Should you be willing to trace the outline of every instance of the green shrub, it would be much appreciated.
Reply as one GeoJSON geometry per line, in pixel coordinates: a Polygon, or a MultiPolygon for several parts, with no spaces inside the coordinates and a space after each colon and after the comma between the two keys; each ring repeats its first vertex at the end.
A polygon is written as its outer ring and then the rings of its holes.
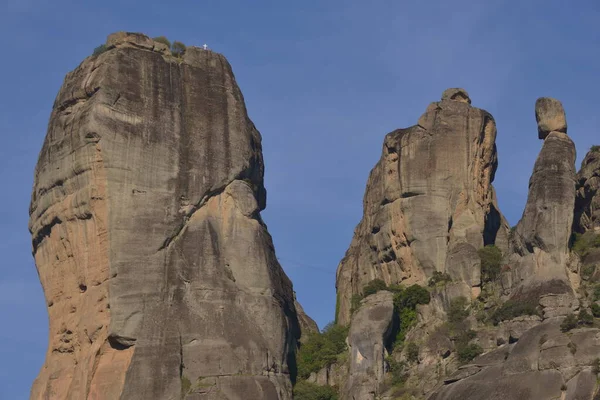
{"type": "Polygon", "coordinates": [[[429,291],[425,288],[421,286],[415,284],[405,289],[398,291],[394,297],[394,304],[399,311],[405,308],[415,309],[417,305],[422,304],[429,304],[430,300],[430,296],[429,291]]]}
{"type": "Polygon", "coordinates": [[[491,318],[492,322],[496,325],[500,322],[505,320],[509,320],[523,315],[539,315],[537,304],[534,300],[508,300],[492,313],[491,318]]]}
{"type": "Polygon", "coordinates": [[[352,315],[360,306],[360,303],[363,298],[361,295],[353,295],[351,298],[351,307],[350,311],[352,315]]]}
{"type": "Polygon", "coordinates": [[[568,314],[565,318],[562,323],[561,322],[560,328],[562,332],[567,332],[577,327],[578,325],[578,321],[577,317],[573,314],[568,314]]]}
{"type": "Polygon", "coordinates": [[[453,282],[449,274],[440,272],[441,271],[435,271],[432,276],[429,280],[428,284],[431,288],[432,287],[439,285],[444,285],[449,282],[453,282]]]}
{"type": "Polygon", "coordinates": [[[483,353],[483,349],[477,344],[468,344],[470,343],[459,342],[457,345],[457,354],[458,358],[461,363],[465,363],[471,361],[476,357],[483,353]]]}
{"type": "Polygon", "coordinates": [[[594,321],[593,316],[584,309],[583,309],[579,312],[578,317],[578,323],[581,325],[586,325],[590,326],[593,325],[594,321]]]}
{"type": "Polygon", "coordinates": [[[174,41],[171,46],[171,51],[172,55],[178,58],[182,58],[185,53],[186,49],[186,47],[183,43],[178,41],[174,41]]]}
{"type": "Polygon", "coordinates": [[[395,339],[393,346],[395,348],[400,348],[403,344],[408,332],[417,322],[417,317],[416,306],[420,304],[428,304],[430,301],[430,294],[425,288],[415,284],[405,289],[398,287],[394,289],[395,293],[394,298],[394,308],[400,320],[400,327],[395,339]]]}
{"type": "Polygon", "coordinates": [[[164,36],[160,36],[152,39],[156,42],[158,42],[164,44],[169,48],[171,48],[171,42],[164,36]]]}
{"type": "Polygon", "coordinates": [[[406,367],[405,363],[396,361],[393,357],[389,356],[385,358],[389,368],[388,371],[390,374],[390,382],[392,386],[401,386],[406,382],[408,375],[406,371],[406,367]]]}
{"type": "Polygon", "coordinates": [[[386,284],[383,280],[379,279],[375,279],[371,281],[363,288],[363,296],[366,297],[379,291],[388,289],[386,284]]]}
{"type": "Polygon", "coordinates": [[[501,250],[494,245],[488,245],[478,250],[478,254],[480,258],[481,262],[481,274],[483,282],[489,282],[494,281],[498,279],[500,275],[503,256],[501,250]]]}
{"type": "Polygon", "coordinates": [[[469,313],[467,308],[468,302],[466,298],[461,296],[451,300],[450,305],[448,311],[448,321],[452,324],[460,323],[464,321],[468,317],[469,313]]]}
{"type": "Polygon", "coordinates": [[[600,285],[598,285],[594,287],[593,296],[592,295],[593,301],[597,301],[600,300],[600,285]]]}
{"type": "Polygon", "coordinates": [[[107,51],[108,49],[108,48],[105,44],[101,44],[101,45],[96,47],[93,52],[93,56],[97,56],[107,51]]]}
{"type": "Polygon", "coordinates": [[[588,265],[584,265],[581,269],[581,275],[584,280],[588,280],[593,277],[594,274],[596,270],[596,266],[594,264],[590,264],[588,265]]]}
{"type": "Polygon", "coordinates": [[[413,363],[417,363],[419,360],[419,347],[413,342],[409,342],[406,347],[406,355],[408,362],[413,363]]]}
{"type": "Polygon", "coordinates": [[[590,150],[593,152],[600,152],[600,145],[593,145],[590,150]]]}
{"type": "Polygon", "coordinates": [[[349,328],[331,323],[324,328],[322,333],[314,333],[309,335],[305,343],[302,344],[296,355],[297,363],[298,377],[305,380],[312,372],[316,372],[326,366],[333,364],[337,359],[339,354],[347,351],[346,340],[349,328]]]}
{"type": "Polygon", "coordinates": [[[400,326],[399,330],[394,341],[394,348],[400,348],[403,346],[406,336],[411,328],[416,324],[417,320],[417,314],[415,309],[405,308],[399,312],[400,326]]]}
{"type": "Polygon", "coordinates": [[[333,387],[327,386],[320,386],[316,384],[308,382],[304,380],[299,380],[296,384],[293,389],[293,396],[294,400],[338,400],[338,395],[336,391],[333,387]]]}
{"type": "Polygon", "coordinates": [[[582,258],[584,258],[588,255],[590,251],[596,248],[600,248],[600,234],[597,234],[591,231],[589,231],[583,234],[576,233],[573,238],[572,243],[571,249],[582,258]]]}
{"type": "Polygon", "coordinates": [[[591,310],[594,317],[599,318],[600,318],[600,305],[593,303],[591,306],[591,310]]]}

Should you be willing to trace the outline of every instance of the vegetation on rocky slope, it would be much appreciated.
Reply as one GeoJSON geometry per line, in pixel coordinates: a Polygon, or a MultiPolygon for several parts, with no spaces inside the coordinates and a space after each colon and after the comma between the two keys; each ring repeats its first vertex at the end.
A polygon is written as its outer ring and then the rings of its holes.
{"type": "Polygon", "coordinates": [[[328,386],[322,386],[302,380],[296,383],[293,390],[294,400],[337,400],[338,398],[337,390],[335,388],[328,386]]]}
{"type": "Polygon", "coordinates": [[[339,356],[347,351],[346,338],[348,331],[348,327],[345,327],[331,323],[324,328],[322,333],[314,333],[309,335],[305,343],[303,343],[297,353],[297,364],[298,378],[303,379],[307,379],[312,372],[317,372],[322,368],[330,365],[337,361],[339,356]]]}

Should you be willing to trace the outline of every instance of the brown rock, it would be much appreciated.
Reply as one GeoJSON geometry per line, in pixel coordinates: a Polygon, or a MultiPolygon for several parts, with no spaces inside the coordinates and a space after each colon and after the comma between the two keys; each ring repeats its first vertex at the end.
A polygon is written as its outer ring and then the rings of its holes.
{"type": "Polygon", "coordinates": [[[471,100],[466,90],[459,88],[451,88],[445,90],[442,95],[441,99],[442,101],[447,100],[451,100],[463,102],[471,104],[471,100]]]}
{"type": "Polygon", "coordinates": [[[497,158],[495,143],[496,131],[495,122],[489,113],[470,106],[468,94],[463,89],[450,89],[445,91],[440,102],[432,103],[419,120],[419,124],[406,129],[400,129],[386,135],[381,158],[370,174],[363,202],[364,215],[356,230],[349,249],[338,267],[336,283],[339,302],[338,322],[345,325],[350,322],[351,296],[361,293],[364,286],[373,279],[382,279],[388,284],[403,283],[407,285],[415,283],[425,285],[435,271],[450,273],[456,287],[455,293],[470,298],[480,284],[480,261],[476,250],[492,242],[507,250],[508,225],[498,210],[495,193],[491,184],[496,170],[497,158]]]}
{"type": "Polygon", "coordinates": [[[567,133],[567,123],[565,113],[561,102],[555,99],[546,97],[538,98],[535,105],[536,120],[538,125],[538,135],[540,139],[545,139],[552,131],[567,133]]]}
{"type": "Polygon", "coordinates": [[[276,260],[270,235],[259,214],[266,204],[260,134],[248,118],[242,96],[226,58],[216,53],[189,48],[181,61],[165,56],[146,35],[119,33],[108,37],[109,51],[88,58],[66,78],[54,104],[47,135],[36,167],[30,214],[33,251],[48,306],[50,325],[49,346],[45,364],[32,389],[31,399],[185,399],[291,399],[291,387],[287,361],[299,336],[292,286],[276,260]]]}

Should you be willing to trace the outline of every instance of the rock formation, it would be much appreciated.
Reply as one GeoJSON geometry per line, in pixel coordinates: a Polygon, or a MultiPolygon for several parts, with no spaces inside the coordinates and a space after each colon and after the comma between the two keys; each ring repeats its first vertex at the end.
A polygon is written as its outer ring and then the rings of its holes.
{"type": "Polygon", "coordinates": [[[565,132],[553,131],[548,132],[549,127],[566,130],[566,122],[561,103],[555,99],[541,98],[536,103],[536,114],[539,132],[544,132],[544,144],[535,164],[529,184],[529,195],[523,215],[512,235],[515,254],[510,260],[515,267],[505,281],[505,288],[522,285],[512,291],[519,296],[531,296],[546,297],[551,300],[541,302],[550,309],[543,311],[562,316],[570,311],[572,307],[577,307],[573,291],[568,280],[569,242],[571,235],[575,202],[575,146],[565,132]]]}
{"type": "Polygon", "coordinates": [[[535,106],[535,113],[538,126],[538,133],[539,139],[545,139],[552,131],[556,132],[567,133],[567,127],[566,116],[561,102],[555,99],[546,97],[542,97],[537,100],[535,106]]]}
{"type": "Polygon", "coordinates": [[[577,184],[577,192],[575,212],[574,230],[579,233],[584,233],[587,231],[596,231],[600,230],[600,147],[594,146],[586,155],[582,162],[580,170],[577,174],[576,178],[577,184]]]}
{"type": "MultiPolygon", "coordinates": [[[[497,162],[495,147],[495,126],[491,115],[472,106],[468,94],[463,89],[447,89],[441,101],[430,105],[415,127],[392,132],[385,137],[382,157],[370,174],[364,199],[364,214],[349,248],[337,271],[338,323],[350,324],[348,378],[342,394],[348,398],[371,398],[376,393],[384,399],[406,398],[439,400],[480,399],[591,399],[598,391],[596,377],[600,364],[599,330],[593,326],[590,308],[599,298],[593,282],[600,280],[600,272],[586,260],[594,258],[600,249],[589,249],[584,246],[600,246],[600,241],[589,235],[597,225],[598,179],[600,168],[596,152],[589,153],[575,179],[575,146],[566,133],[567,123],[562,105],[557,99],[539,98],[535,106],[539,137],[544,141],[530,180],[528,200],[521,220],[511,231],[498,209],[492,184],[497,162]],[[352,315],[349,305],[373,279],[381,279],[388,285],[415,283],[430,287],[431,303],[417,307],[417,322],[408,322],[395,310],[401,328],[406,322],[404,344],[410,343],[414,352],[410,358],[405,347],[393,347],[389,362],[376,354],[365,357],[370,368],[356,368],[355,337],[378,339],[386,336],[363,322],[369,312],[364,304],[382,292],[368,296],[352,315]],[[500,258],[496,262],[495,276],[483,271],[483,255],[477,251],[485,245],[495,245],[500,258]],[[577,254],[573,250],[572,228],[587,238],[577,254]],[[402,386],[384,392],[391,377],[402,386]],[[391,372],[392,364],[404,371],[391,372]]],[[[340,364],[327,370],[345,370],[340,364]]]]}
{"type": "Polygon", "coordinates": [[[383,382],[385,373],[384,360],[387,353],[386,348],[391,344],[394,325],[394,313],[393,294],[387,291],[380,291],[366,298],[360,308],[353,317],[348,336],[350,359],[349,373],[343,393],[342,399],[353,400],[375,400],[379,394],[379,389],[383,382]]]}
{"type": "Polygon", "coordinates": [[[442,101],[430,104],[415,126],[394,131],[386,135],[381,158],[370,174],[363,202],[364,215],[356,230],[351,244],[337,271],[338,323],[346,324],[350,323],[350,304],[352,296],[360,294],[365,284],[374,279],[382,279],[388,284],[402,283],[409,284],[416,283],[425,284],[435,271],[448,273],[456,283],[450,291],[469,297],[478,295],[481,282],[477,250],[487,244],[495,243],[507,247],[508,225],[499,212],[492,183],[497,165],[497,156],[495,144],[496,130],[494,119],[485,111],[471,106],[467,92],[462,89],[449,89],[442,94],[442,101]]]}
{"type": "Polygon", "coordinates": [[[467,365],[461,366],[457,372],[446,379],[446,384],[439,392],[432,395],[428,400],[456,400],[460,399],[479,400],[521,400],[540,399],[591,400],[595,394],[597,372],[593,372],[593,365],[600,352],[600,329],[579,329],[566,334],[560,331],[560,321],[547,321],[528,330],[516,343],[502,345],[498,349],[477,358],[467,365]]]}
{"type": "Polygon", "coordinates": [[[216,53],[191,47],[180,57],[173,57],[166,46],[139,34],[120,33],[109,36],[104,52],[87,58],[66,78],[53,107],[48,130],[36,169],[30,212],[33,253],[46,298],[50,321],[49,346],[45,363],[32,388],[31,399],[291,399],[290,368],[299,332],[291,283],[278,264],[271,239],[259,213],[266,205],[260,135],[247,115],[243,98],[226,58],[216,53]]]}

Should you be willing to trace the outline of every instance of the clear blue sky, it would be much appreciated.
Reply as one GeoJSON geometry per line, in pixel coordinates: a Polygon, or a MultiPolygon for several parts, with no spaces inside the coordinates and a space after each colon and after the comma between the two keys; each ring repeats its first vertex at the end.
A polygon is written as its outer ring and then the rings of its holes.
{"type": "Polygon", "coordinates": [[[206,44],[229,58],[245,97],[250,115],[263,136],[268,206],[263,215],[275,240],[276,251],[305,309],[321,326],[333,319],[335,297],[334,280],[336,266],[347,248],[362,211],[362,198],[368,173],[379,157],[384,135],[395,128],[413,126],[430,101],[437,101],[445,87],[467,88],[475,106],[489,110],[496,118],[498,129],[499,168],[495,183],[502,211],[513,225],[520,218],[526,198],[528,180],[541,143],[537,138],[534,108],[536,97],[553,96],[564,102],[570,133],[578,148],[578,164],[591,144],[600,144],[599,96],[600,92],[600,4],[599,0],[457,1],[337,0],[271,1],[128,1],[2,0],[0,8],[0,133],[0,178],[3,188],[0,200],[0,245],[2,272],[0,279],[0,399],[27,399],[31,383],[43,363],[47,342],[47,317],[42,292],[32,258],[27,222],[33,170],[43,140],[52,103],[66,73],[71,70],[114,30],[140,31],[152,36],[164,35],[192,46],[206,44]]]}

